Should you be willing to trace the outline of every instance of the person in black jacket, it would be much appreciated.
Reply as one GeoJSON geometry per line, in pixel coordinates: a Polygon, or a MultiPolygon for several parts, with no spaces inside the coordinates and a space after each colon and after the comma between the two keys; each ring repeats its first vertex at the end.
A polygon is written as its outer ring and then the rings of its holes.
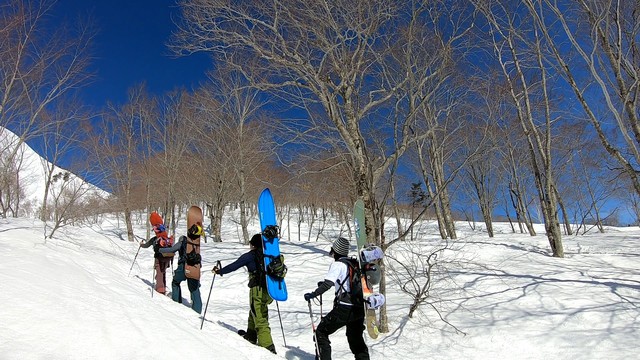
{"type": "Polygon", "coordinates": [[[332,262],[323,282],[318,283],[318,287],[312,292],[304,294],[304,299],[308,302],[335,286],[335,295],[333,309],[320,321],[315,334],[319,352],[319,360],[331,360],[331,349],[329,336],[346,325],[346,335],[350,349],[356,360],[369,360],[369,352],[363,334],[365,329],[364,322],[365,313],[363,305],[353,304],[350,295],[349,270],[347,264],[339,260],[348,256],[349,248],[349,240],[339,237],[333,244],[329,254],[336,261],[332,262]]]}
{"type": "Polygon", "coordinates": [[[172,283],[172,289],[171,296],[173,300],[182,304],[181,287],[181,282],[186,280],[191,296],[191,308],[195,311],[200,314],[202,310],[202,304],[200,290],[200,281],[192,278],[187,278],[185,272],[185,268],[187,252],[187,238],[196,239],[202,235],[203,231],[200,225],[195,224],[188,229],[187,236],[181,236],[179,240],[170,248],[159,248],[160,253],[169,253],[178,251],[179,255],[178,266],[174,272],[172,283]]]}
{"type": "Polygon", "coordinates": [[[250,251],[242,255],[234,262],[224,267],[220,268],[214,267],[212,271],[217,274],[222,275],[235,271],[244,266],[249,270],[250,306],[247,329],[244,334],[244,338],[252,343],[268,349],[272,352],[276,353],[275,346],[272,339],[268,315],[268,305],[274,301],[268,293],[266,286],[266,279],[264,269],[262,242],[262,235],[258,233],[253,236],[250,241],[250,251]]]}

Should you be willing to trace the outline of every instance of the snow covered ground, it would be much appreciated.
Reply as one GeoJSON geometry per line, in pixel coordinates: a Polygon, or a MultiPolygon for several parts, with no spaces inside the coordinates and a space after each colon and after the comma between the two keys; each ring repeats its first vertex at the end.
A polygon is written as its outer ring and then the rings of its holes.
{"type": "MultiPolygon", "coordinates": [[[[270,319],[277,355],[249,344],[236,334],[234,330],[245,328],[248,314],[248,294],[246,270],[216,278],[210,295],[213,274],[204,271],[201,288],[203,304],[210,298],[204,328],[200,330],[201,318],[188,307],[151,291],[153,254],[152,249],[141,249],[130,275],[128,273],[139,245],[124,240],[124,229],[117,227],[115,221],[105,221],[100,226],[66,227],[53,239],[44,241],[42,222],[24,219],[0,219],[0,248],[4,250],[0,266],[0,359],[200,359],[313,359],[314,347],[308,307],[302,296],[322,280],[331,260],[326,254],[330,246],[329,238],[308,242],[283,239],[281,247],[289,270],[286,280],[290,299],[278,304],[286,339],[282,335],[276,304],[270,306],[270,319]]],[[[401,292],[397,283],[390,284],[388,292],[390,332],[374,340],[366,338],[372,359],[635,359],[640,336],[640,228],[608,228],[606,233],[564,237],[566,259],[550,258],[546,237],[512,234],[504,224],[498,225],[500,231],[494,239],[459,222],[459,238],[439,257],[449,273],[439,273],[431,291],[431,299],[440,315],[426,303],[409,319],[407,315],[411,299],[401,292]]],[[[202,244],[204,269],[211,269],[217,260],[227,264],[249,249],[238,243],[234,222],[224,221],[223,242],[202,244]]],[[[332,336],[333,359],[352,358],[342,329],[332,336]]],[[[432,225],[423,227],[421,245],[439,243],[436,229],[432,225]]],[[[411,244],[401,243],[390,250],[394,257],[412,260],[411,244]]],[[[138,224],[136,235],[145,237],[144,224],[138,224]]],[[[188,306],[189,292],[183,282],[183,297],[188,306]]],[[[330,309],[330,298],[325,294],[324,313],[330,309]]],[[[341,230],[337,226],[325,229],[325,234],[341,230]]],[[[316,326],[320,308],[314,308],[316,326]]],[[[259,230],[255,220],[251,230],[259,230]]],[[[289,233],[284,223],[282,234],[289,233]]]]}

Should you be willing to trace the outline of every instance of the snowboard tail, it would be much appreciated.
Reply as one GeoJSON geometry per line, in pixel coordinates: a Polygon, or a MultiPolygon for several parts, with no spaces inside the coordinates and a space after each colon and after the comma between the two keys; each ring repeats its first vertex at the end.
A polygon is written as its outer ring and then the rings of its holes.
{"type": "Polygon", "coordinates": [[[194,205],[189,208],[187,214],[187,229],[191,227],[193,224],[197,224],[201,226],[202,226],[203,219],[203,215],[202,211],[199,207],[194,205]]]}
{"type": "MultiPolygon", "coordinates": [[[[274,259],[280,256],[279,239],[279,235],[277,231],[264,231],[269,227],[270,230],[277,226],[275,205],[270,190],[266,187],[259,196],[258,205],[263,244],[265,273],[269,265],[274,259]],[[270,237],[265,236],[266,232],[270,237]]],[[[286,284],[284,278],[277,278],[266,274],[266,282],[269,295],[276,301],[286,301],[288,297],[286,284]]]]}

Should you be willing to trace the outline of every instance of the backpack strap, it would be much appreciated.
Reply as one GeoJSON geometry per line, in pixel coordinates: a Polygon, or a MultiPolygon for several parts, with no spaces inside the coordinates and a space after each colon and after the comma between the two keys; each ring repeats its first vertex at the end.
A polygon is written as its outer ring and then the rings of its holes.
{"type": "MultiPolygon", "coordinates": [[[[187,237],[185,237],[187,246],[188,245],[191,245],[192,248],[190,252],[189,250],[189,253],[193,253],[194,252],[199,253],[200,246],[200,242],[197,243],[192,241],[187,237]]],[[[186,251],[186,248],[185,249],[186,251]]]]}
{"type": "Polygon", "coordinates": [[[261,274],[265,272],[264,265],[264,257],[265,255],[260,252],[256,249],[255,251],[254,249],[254,261],[257,273],[261,273],[261,274]]]}
{"type": "Polygon", "coordinates": [[[353,265],[350,260],[349,258],[344,257],[337,260],[339,261],[347,266],[347,275],[343,281],[342,282],[338,279],[336,280],[338,285],[339,285],[339,290],[337,296],[336,294],[336,298],[338,298],[343,294],[348,294],[351,292],[347,292],[345,287],[344,286],[344,285],[348,280],[350,285],[353,283],[353,276],[354,272],[353,265]]]}
{"type": "Polygon", "coordinates": [[[266,290],[266,272],[264,264],[264,256],[263,252],[258,249],[254,250],[254,261],[256,269],[255,273],[252,275],[253,279],[250,278],[249,287],[259,286],[266,290]]]}

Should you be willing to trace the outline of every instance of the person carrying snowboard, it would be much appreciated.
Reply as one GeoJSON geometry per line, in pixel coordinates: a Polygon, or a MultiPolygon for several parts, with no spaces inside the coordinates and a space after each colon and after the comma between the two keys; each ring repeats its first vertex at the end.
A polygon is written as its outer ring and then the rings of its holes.
{"type": "MultiPolygon", "coordinates": [[[[172,289],[171,296],[173,301],[180,303],[182,303],[181,288],[181,282],[186,280],[191,296],[191,308],[195,311],[200,314],[202,310],[202,304],[200,290],[200,280],[186,277],[185,268],[189,255],[187,252],[187,248],[188,238],[193,240],[199,238],[203,233],[202,227],[198,224],[194,224],[187,230],[187,236],[181,236],[177,242],[170,248],[161,248],[159,252],[179,252],[178,266],[175,271],[172,282],[172,289]]],[[[201,260],[199,254],[197,254],[199,264],[201,260]]]]}
{"type": "Polygon", "coordinates": [[[354,305],[350,292],[349,269],[348,265],[339,259],[348,257],[350,242],[346,239],[341,237],[335,240],[329,253],[334,258],[324,279],[313,292],[304,294],[304,299],[308,302],[335,286],[335,295],[333,308],[326,316],[322,318],[316,330],[315,335],[319,352],[315,359],[326,360],[331,360],[331,349],[329,336],[346,325],[346,335],[350,349],[356,360],[369,360],[369,353],[363,334],[365,329],[364,322],[365,315],[362,303],[354,305]]]}
{"type": "Polygon", "coordinates": [[[249,270],[249,282],[250,294],[249,298],[250,304],[250,311],[248,319],[247,329],[243,336],[247,340],[252,343],[268,349],[275,354],[276,350],[272,339],[268,313],[268,305],[274,301],[267,292],[263,258],[262,235],[259,233],[254,235],[250,240],[250,251],[242,255],[235,261],[221,268],[215,267],[211,271],[222,276],[235,271],[244,266],[249,270]]]}
{"type": "Polygon", "coordinates": [[[153,246],[154,251],[155,285],[155,289],[158,293],[165,294],[166,292],[166,269],[170,266],[173,259],[173,254],[169,252],[160,251],[162,248],[161,243],[170,241],[167,239],[157,235],[146,241],[141,239],[140,247],[147,248],[153,246]]]}

